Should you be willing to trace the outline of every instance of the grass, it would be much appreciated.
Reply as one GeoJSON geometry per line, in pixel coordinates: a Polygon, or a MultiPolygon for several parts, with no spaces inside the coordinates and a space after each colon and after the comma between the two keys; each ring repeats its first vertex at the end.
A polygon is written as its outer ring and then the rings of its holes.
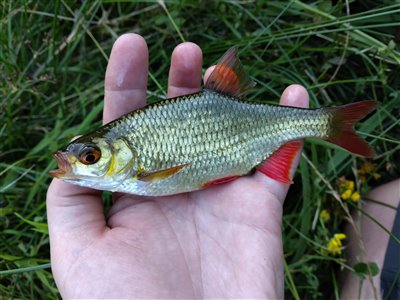
{"type": "MultiPolygon", "coordinates": [[[[258,85],[249,95],[249,99],[263,99],[267,103],[276,103],[285,86],[299,82],[309,90],[312,107],[332,106],[365,99],[376,99],[381,103],[379,109],[358,127],[359,131],[372,145],[376,151],[375,172],[382,176],[378,181],[366,175],[366,182],[358,185],[362,195],[372,187],[399,177],[400,99],[398,70],[400,61],[400,2],[387,0],[375,1],[318,1],[224,1],[218,2],[172,1],[158,2],[114,1],[36,1],[21,0],[0,2],[0,271],[0,299],[59,299],[59,295],[51,275],[45,204],[46,191],[50,181],[47,172],[55,166],[50,155],[76,134],[85,132],[101,123],[104,72],[112,45],[117,37],[126,32],[135,32],[144,36],[149,46],[150,56],[149,103],[165,97],[170,54],[175,46],[184,40],[196,42],[204,51],[204,68],[215,62],[225,50],[234,45],[239,47],[241,60],[258,85]]],[[[284,209],[285,292],[288,299],[316,299],[337,298],[339,294],[339,268],[353,269],[342,256],[330,256],[322,251],[333,234],[342,231],[351,203],[341,200],[338,194],[337,180],[342,176],[360,183],[357,171],[364,161],[321,141],[309,140],[284,209]],[[331,211],[331,220],[325,224],[319,216],[323,208],[331,211]]]]}

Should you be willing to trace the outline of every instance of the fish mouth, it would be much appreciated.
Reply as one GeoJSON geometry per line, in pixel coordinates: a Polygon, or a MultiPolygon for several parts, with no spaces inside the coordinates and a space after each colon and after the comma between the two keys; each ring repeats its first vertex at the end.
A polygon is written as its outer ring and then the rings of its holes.
{"type": "Polygon", "coordinates": [[[52,170],[49,173],[49,175],[55,178],[63,178],[67,176],[72,170],[66,154],[61,151],[57,151],[53,156],[55,159],[58,165],[58,169],[52,170]]]}

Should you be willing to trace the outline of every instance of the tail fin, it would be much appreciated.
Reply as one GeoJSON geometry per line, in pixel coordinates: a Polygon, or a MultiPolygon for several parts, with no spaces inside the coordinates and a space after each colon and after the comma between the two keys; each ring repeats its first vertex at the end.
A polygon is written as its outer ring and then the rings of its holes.
{"type": "Polygon", "coordinates": [[[351,152],[366,157],[373,157],[373,151],[367,143],[355,134],[353,127],[355,123],[363,118],[376,108],[377,102],[372,100],[368,100],[344,105],[336,108],[330,108],[333,112],[332,129],[330,134],[327,140],[337,145],[338,145],[351,152]]]}

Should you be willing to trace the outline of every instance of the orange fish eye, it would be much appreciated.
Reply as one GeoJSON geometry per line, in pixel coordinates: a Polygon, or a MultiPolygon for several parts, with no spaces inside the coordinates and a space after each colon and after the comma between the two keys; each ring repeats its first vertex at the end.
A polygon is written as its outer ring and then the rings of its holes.
{"type": "Polygon", "coordinates": [[[83,148],[79,155],[79,161],[84,164],[86,165],[90,165],[95,163],[98,162],[101,156],[101,152],[100,149],[95,146],[87,146],[83,148]]]}

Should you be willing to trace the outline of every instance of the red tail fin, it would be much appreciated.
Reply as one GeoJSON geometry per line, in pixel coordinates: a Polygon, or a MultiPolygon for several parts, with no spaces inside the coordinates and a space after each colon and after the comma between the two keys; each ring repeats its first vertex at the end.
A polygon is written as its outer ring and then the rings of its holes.
{"type": "Polygon", "coordinates": [[[334,112],[332,123],[332,130],[330,135],[327,140],[344,148],[349,151],[364,157],[373,157],[373,151],[367,143],[359,137],[356,134],[353,128],[354,124],[375,109],[377,102],[372,100],[368,100],[366,101],[357,102],[341,106],[336,108],[331,108],[334,112]]]}

